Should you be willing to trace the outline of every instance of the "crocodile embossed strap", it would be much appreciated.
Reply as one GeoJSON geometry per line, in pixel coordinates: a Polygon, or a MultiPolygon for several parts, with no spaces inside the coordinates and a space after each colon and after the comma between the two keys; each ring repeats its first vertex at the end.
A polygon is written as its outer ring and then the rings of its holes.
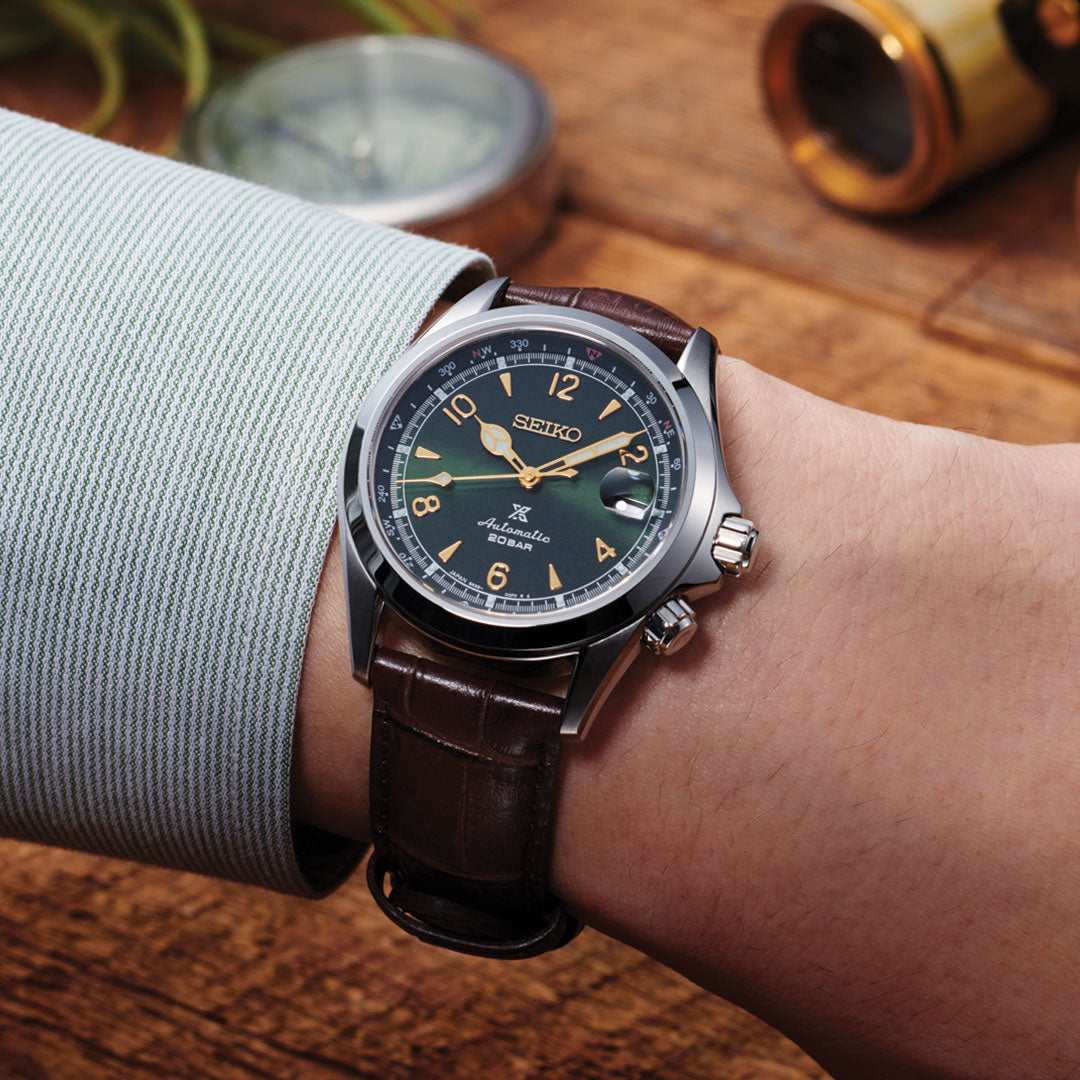
{"type": "MultiPolygon", "coordinates": [[[[367,869],[367,881],[379,905],[393,921],[424,941],[472,954],[504,958],[530,957],[567,943],[581,928],[548,889],[548,866],[563,703],[560,699],[387,649],[376,650],[369,679],[375,696],[370,764],[370,799],[374,850],[367,869]]],[[[501,300],[502,305],[547,304],[579,308],[614,319],[642,334],[675,360],[693,334],[692,328],[661,307],[640,298],[598,288],[548,288],[509,283],[501,300]]]]}
{"type": "Polygon", "coordinates": [[[383,911],[396,923],[426,942],[473,954],[505,958],[529,957],[566,943],[581,927],[548,892],[547,877],[562,705],[559,699],[384,648],[375,652],[371,673],[374,702],[370,767],[373,854],[368,866],[368,882],[383,911]]]}
{"type": "Polygon", "coordinates": [[[626,325],[652,342],[672,360],[677,360],[694,332],[692,327],[662,307],[642,298],[603,288],[555,287],[534,286],[511,281],[504,294],[503,305],[546,304],[576,308],[605,316],[626,325]]]}

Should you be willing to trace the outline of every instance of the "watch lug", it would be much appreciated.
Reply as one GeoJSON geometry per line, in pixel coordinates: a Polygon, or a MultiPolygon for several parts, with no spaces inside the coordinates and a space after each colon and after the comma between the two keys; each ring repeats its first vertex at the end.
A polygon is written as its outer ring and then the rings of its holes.
{"type": "Polygon", "coordinates": [[[714,579],[697,584],[683,583],[679,588],[679,592],[689,601],[696,602],[703,597],[710,595],[720,590],[723,584],[723,576],[716,577],[716,571],[713,567],[714,579]]]}
{"type": "Polygon", "coordinates": [[[345,593],[351,659],[354,676],[365,686],[369,686],[369,675],[378,631],[384,608],[383,600],[378,594],[375,584],[368,575],[355,551],[351,535],[345,535],[341,538],[343,558],[345,593]]]}
{"type": "Polygon", "coordinates": [[[430,326],[425,335],[438,328],[443,328],[466,318],[489,310],[499,303],[510,281],[509,277],[499,277],[490,279],[468,293],[452,306],[430,326]]]}
{"type": "Polygon", "coordinates": [[[641,650],[641,620],[581,649],[578,656],[568,689],[561,730],[563,736],[580,739],[584,738],[590,725],[611,692],[641,650]]]}
{"type": "Polygon", "coordinates": [[[691,337],[676,364],[704,406],[707,404],[712,418],[716,420],[715,405],[715,362],[718,351],[718,346],[715,338],[703,328],[698,328],[691,337]]]}
{"type": "Polygon", "coordinates": [[[708,525],[702,535],[701,540],[675,588],[692,601],[719,590],[724,576],[713,555],[714,539],[725,518],[742,515],[741,504],[731,488],[724,461],[716,405],[716,362],[719,350],[715,337],[699,327],[691,337],[678,361],[678,367],[706,410],[712,422],[711,428],[716,464],[716,484],[714,504],[708,525]]]}

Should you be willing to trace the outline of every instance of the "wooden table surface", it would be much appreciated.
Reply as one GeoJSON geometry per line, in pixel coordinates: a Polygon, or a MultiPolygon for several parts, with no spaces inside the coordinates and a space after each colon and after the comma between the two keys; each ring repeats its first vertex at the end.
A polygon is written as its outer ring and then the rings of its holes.
{"type": "MultiPolygon", "coordinates": [[[[1080,256],[1073,207],[1080,148],[1075,122],[1060,122],[1051,138],[1024,158],[953,194],[916,220],[882,225],[849,218],[823,206],[795,179],[763,114],[756,79],[756,51],[773,2],[689,0],[676,6],[629,0],[482,0],[483,18],[469,35],[522,63],[549,88],[558,112],[568,195],[552,236],[516,273],[535,283],[600,284],[642,294],[715,331],[726,350],[833,400],[896,417],[1022,442],[1080,440],[1080,256]]],[[[56,1080],[126,1077],[261,1078],[572,1076],[798,1080],[826,1075],[774,1030],[631,950],[592,932],[553,956],[502,966],[420,947],[378,916],[359,876],[324,903],[312,903],[197,877],[8,841],[0,844],[0,1076],[56,1080]]],[[[89,65],[62,55],[0,66],[0,104],[75,125],[94,102],[95,81],[89,65]]],[[[165,81],[142,76],[109,137],[146,148],[158,145],[177,115],[179,91],[165,81]]],[[[253,24],[265,16],[281,34],[296,41],[349,26],[314,1],[302,4],[225,0],[215,6],[253,24]]]]}

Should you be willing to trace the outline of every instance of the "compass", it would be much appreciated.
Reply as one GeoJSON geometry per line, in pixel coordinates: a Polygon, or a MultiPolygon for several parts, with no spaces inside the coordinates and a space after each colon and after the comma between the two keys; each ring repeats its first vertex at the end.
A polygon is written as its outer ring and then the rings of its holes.
{"type": "Polygon", "coordinates": [[[296,49],[252,67],[212,94],[186,125],[179,144],[182,159],[310,200],[364,220],[402,227],[485,250],[500,265],[510,264],[535,242],[550,220],[558,187],[552,151],[553,113],[541,88],[521,70],[477,48],[465,44],[417,36],[372,36],[334,40],[296,49]]]}

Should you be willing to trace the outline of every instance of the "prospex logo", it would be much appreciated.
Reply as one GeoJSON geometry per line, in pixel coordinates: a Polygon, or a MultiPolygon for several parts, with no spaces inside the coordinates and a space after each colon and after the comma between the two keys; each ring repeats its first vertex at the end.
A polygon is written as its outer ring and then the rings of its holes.
{"type": "Polygon", "coordinates": [[[522,430],[573,443],[578,442],[583,434],[579,428],[557,423],[553,421],[529,416],[525,414],[516,414],[513,421],[513,427],[522,430]]]}
{"type": "Polygon", "coordinates": [[[538,529],[522,529],[510,524],[511,521],[529,524],[528,515],[532,507],[514,502],[512,510],[503,522],[499,522],[494,516],[478,521],[477,526],[488,529],[487,542],[507,547],[533,551],[533,542],[549,544],[552,538],[538,529]]]}

